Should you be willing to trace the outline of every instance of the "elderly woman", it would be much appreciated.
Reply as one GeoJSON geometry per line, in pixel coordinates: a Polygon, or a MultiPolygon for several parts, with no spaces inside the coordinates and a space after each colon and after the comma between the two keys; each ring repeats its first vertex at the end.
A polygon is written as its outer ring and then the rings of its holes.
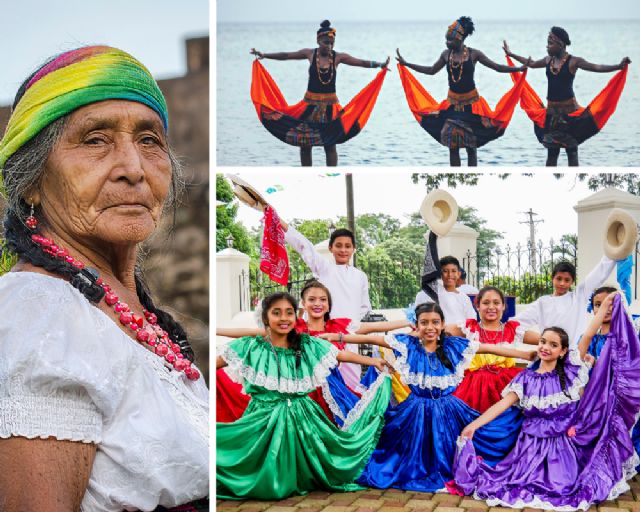
{"type": "Polygon", "coordinates": [[[2,510],[82,511],[165,510],[195,502],[179,510],[208,510],[208,390],[196,367],[184,330],[165,312],[155,306],[137,268],[139,245],[156,229],[164,206],[175,187],[179,167],[167,143],[167,108],[161,92],[146,68],[127,53],[107,46],[79,48],[54,57],[29,77],[19,88],[6,132],[0,144],[0,165],[7,204],[4,222],[4,248],[19,258],[10,272],[0,277],[0,491],[2,510]]]}

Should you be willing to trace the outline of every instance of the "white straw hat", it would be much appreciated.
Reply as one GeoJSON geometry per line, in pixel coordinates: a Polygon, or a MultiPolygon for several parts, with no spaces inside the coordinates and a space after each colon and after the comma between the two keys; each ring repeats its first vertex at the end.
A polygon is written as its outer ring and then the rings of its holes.
{"type": "Polygon", "coordinates": [[[236,175],[230,174],[226,174],[227,178],[229,178],[233,185],[233,192],[240,201],[253,208],[259,211],[263,211],[263,209],[268,203],[257,190],[236,175]]]}
{"type": "Polygon", "coordinates": [[[605,231],[603,243],[603,249],[606,256],[613,260],[622,260],[634,252],[637,238],[637,226],[635,221],[629,213],[619,208],[615,208],[610,212],[605,225],[605,231]]]}
{"type": "Polygon", "coordinates": [[[436,189],[427,194],[422,203],[420,209],[420,213],[423,219],[430,229],[437,235],[443,237],[447,235],[456,221],[458,214],[458,207],[457,203],[451,194],[444,190],[436,189]]]}

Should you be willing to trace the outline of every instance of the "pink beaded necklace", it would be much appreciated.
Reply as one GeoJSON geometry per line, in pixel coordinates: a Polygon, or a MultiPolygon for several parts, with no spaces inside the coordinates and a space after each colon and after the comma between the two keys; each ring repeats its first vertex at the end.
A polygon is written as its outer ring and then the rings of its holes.
{"type": "MultiPolygon", "coordinates": [[[[135,332],[136,340],[151,347],[156,354],[161,357],[177,371],[183,372],[189,380],[198,380],[200,376],[199,371],[191,366],[191,362],[182,355],[179,345],[171,340],[167,332],[157,324],[157,316],[143,308],[144,318],[133,313],[126,303],[120,302],[119,298],[112,290],[110,286],[98,277],[95,282],[105,291],[104,299],[106,304],[112,308],[118,315],[120,323],[135,332]]],[[[68,250],[59,246],[52,240],[37,234],[32,234],[31,238],[33,242],[40,246],[45,253],[65,261],[80,270],[85,269],[85,263],[70,256],[68,250]]]]}

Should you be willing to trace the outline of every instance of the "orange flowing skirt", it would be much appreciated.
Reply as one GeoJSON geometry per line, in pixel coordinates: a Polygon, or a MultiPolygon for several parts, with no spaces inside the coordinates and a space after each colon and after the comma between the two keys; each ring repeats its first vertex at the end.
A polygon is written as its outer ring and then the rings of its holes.
{"type": "Polygon", "coordinates": [[[251,90],[251,97],[261,122],[267,130],[280,140],[294,146],[303,147],[331,145],[344,143],[359,133],[363,129],[371,114],[384,80],[387,69],[382,69],[373,80],[352,99],[346,106],[342,107],[334,94],[307,93],[303,100],[293,105],[289,105],[271,76],[260,62],[256,59],[253,64],[251,90]]]}
{"type": "MultiPolygon", "coordinates": [[[[604,126],[615,110],[625,84],[628,70],[628,65],[613,76],[604,89],[585,107],[579,107],[574,100],[575,107],[570,110],[547,107],[529,84],[525,80],[520,99],[520,106],[534,123],[534,131],[540,143],[549,148],[558,148],[575,147],[599,132],[604,126]]],[[[514,82],[521,80],[520,73],[512,73],[511,77],[514,82]]],[[[511,57],[506,57],[509,65],[514,66],[511,57]]]]}

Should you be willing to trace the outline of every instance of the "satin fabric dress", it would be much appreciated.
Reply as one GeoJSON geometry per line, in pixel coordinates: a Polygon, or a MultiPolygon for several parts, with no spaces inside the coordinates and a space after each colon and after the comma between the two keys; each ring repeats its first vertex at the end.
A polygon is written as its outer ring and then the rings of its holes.
{"type": "Polygon", "coordinates": [[[613,310],[611,333],[589,378],[589,366],[580,360],[577,350],[570,350],[565,365],[567,391],[563,393],[556,370],[542,374],[537,373],[538,361],[518,375],[504,393],[516,392],[525,416],[521,432],[515,447],[503,461],[492,468],[477,458],[473,442],[461,440],[455,463],[455,483],[458,489],[479,499],[485,499],[490,506],[532,507],[553,510],[585,510],[595,503],[614,498],[630,488],[625,482],[634,475],[638,459],[631,440],[630,431],[640,410],[640,388],[636,385],[640,374],[640,342],[617,296],[613,310]],[[566,433],[570,427],[575,427],[576,435],[570,438],[566,433]],[[580,399],[580,392],[584,387],[584,393],[580,399]]]}
{"type": "MultiPolygon", "coordinates": [[[[607,339],[607,335],[598,333],[592,337],[592,339],[588,348],[588,353],[597,359],[599,358],[607,339]]],[[[640,422],[636,422],[632,431],[632,441],[636,452],[640,457],[640,422]]],[[[640,465],[638,465],[635,470],[640,472],[640,465]]]]}
{"type": "MultiPolygon", "coordinates": [[[[338,426],[342,426],[349,412],[360,400],[361,394],[348,387],[344,381],[338,367],[332,368],[323,385],[308,395],[319,404],[329,419],[338,426]]],[[[216,421],[226,423],[234,421],[240,418],[247,407],[251,397],[243,391],[242,384],[235,382],[229,377],[224,369],[218,369],[216,373],[216,421]]],[[[302,319],[297,319],[295,327],[296,331],[314,336],[324,333],[337,333],[348,334],[347,328],[351,322],[348,318],[338,318],[325,321],[325,331],[309,330],[307,323],[302,319]]],[[[361,380],[361,387],[364,391],[377,378],[377,371],[373,368],[369,368],[366,374],[361,380]]],[[[345,350],[345,342],[332,341],[331,343],[339,350],[345,350]]]]}
{"type": "MultiPolygon", "coordinates": [[[[414,491],[431,492],[444,489],[445,483],[453,477],[452,467],[456,440],[464,426],[478,417],[479,413],[452,394],[456,387],[462,381],[464,370],[469,364],[478,347],[478,343],[459,337],[446,337],[442,348],[454,367],[450,370],[438,359],[437,355],[426,351],[418,338],[408,335],[390,335],[385,338],[396,356],[395,366],[402,379],[411,391],[405,400],[396,407],[390,408],[385,415],[385,425],[378,445],[358,482],[371,487],[384,488],[390,487],[414,491]]],[[[490,463],[497,463],[510,449],[516,440],[521,419],[520,412],[513,407],[477,433],[476,440],[478,450],[490,463]]]]}
{"type": "Polygon", "coordinates": [[[302,334],[300,364],[297,368],[295,350],[275,347],[261,337],[248,337],[237,339],[228,344],[221,355],[228,364],[228,372],[231,377],[244,382],[244,388],[251,400],[243,416],[235,422],[216,424],[216,469],[217,497],[224,499],[249,499],[279,500],[294,494],[305,494],[312,490],[351,491],[362,488],[353,482],[360,474],[378,440],[390,396],[390,380],[387,374],[381,374],[363,395],[357,406],[348,415],[341,430],[331,423],[317,403],[308,397],[308,393],[319,387],[337,364],[337,349],[327,341],[302,334]]]}
{"type": "MultiPolygon", "coordinates": [[[[473,359],[469,368],[465,371],[463,380],[453,394],[459,398],[468,405],[481,413],[485,412],[490,407],[501,399],[501,392],[522,369],[515,366],[515,359],[487,354],[478,354],[473,359]]],[[[500,331],[486,331],[480,328],[478,321],[474,319],[468,319],[465,324],[461,327],[465,337],[482,343],[498,345],[509,344],[522,341],[523,332],[519,327],[519,322],[510,320],[505,323],[500,331]]]]}

